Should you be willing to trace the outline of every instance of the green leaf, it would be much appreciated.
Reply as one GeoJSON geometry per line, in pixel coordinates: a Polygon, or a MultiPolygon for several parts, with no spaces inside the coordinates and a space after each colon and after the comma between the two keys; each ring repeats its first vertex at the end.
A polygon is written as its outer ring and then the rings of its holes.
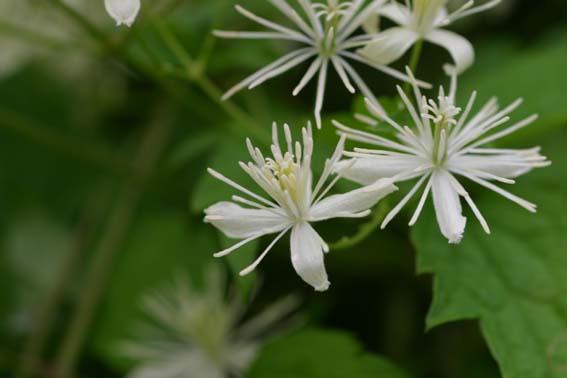
{"type": "Polygon", "coordinates": [[[567,122],[567,108],[565,104],[565,93],[564,89],[567,85],[567,76],[564,71],[567,66],[567,33],[563,30],[553,34],[554,38],[549,41],[545,41],[528,50],[516,48],[510,49],[510,43],[501,41],[490,44],[484,48],[488,52],[484,54],[482,46],[478,52],[478,64],[472,69],[463,75],[460,81],[460,103],[465,104],[473,90],[478,90],[477,105],[495,95],[499,98],[501,106],[505,106],[520,97],[525,101],[518,110],[513,113],[513,120],[518,120],[533,114],[539,114],[540,118],[536,123],[507,138],[507,140],[527,140],[535,135],[539,135],[554,128],[564,126],[567,122]],[[487,62],[483,62],[483,56],[486,56],[487,62]]]}
{"type": "Polygon", "coordinates": [[[492,228],[492,235],[486,235],[470,213],[466,234],[460,245],[451,246],[441,237],[432,212],[422,214],[422,221],[413,229],[412,238],[419,253],[418,272],[434,274],[434,299],[427,320],[428,329],[446,322],[462,319],[479,319],[482,332],[505,378],[556,378],[565,377],[561,370],[565,368],[567,325],[567,217],[567,182],[565,162],[564,141],[567,135],[565,131],[551,136],[552,141],[543,150],[554,162],[554,166],[526,175],[511,190],[519,195],[536,201],[539,207],[538,214],[532,214],[491,192],[485,191],[474,199],[492,228]]]}
{"type": "Polygon", "coordinates": [[[402,378],[408,376],[391,363],[380,357],[364,352],[357,340],[347,333],[313,328],[300,331],[281,338],[264,347],[260,354],[252,366],[247,377],[252,378],[342,378],[348,377],[357,378],[402,378]]]}
{"type": "Polygon", "coordinates": [[[182,213],[171,212],[143,217],[134,225],[129,238],[115,263],[114,268],[94,332],[91,338],[93,346],[102,357],[110,363],[119,366],[124,362],[117,352],[117,345],[133,332],[142,314],[140,307],[142,298],[150,291],[170,282],[178,274],[189,274],[193,282],[201,283],[204,268],[212,259],[211,254],[217,248],[213,233],[200,224],[189,224],[182,213]]]}

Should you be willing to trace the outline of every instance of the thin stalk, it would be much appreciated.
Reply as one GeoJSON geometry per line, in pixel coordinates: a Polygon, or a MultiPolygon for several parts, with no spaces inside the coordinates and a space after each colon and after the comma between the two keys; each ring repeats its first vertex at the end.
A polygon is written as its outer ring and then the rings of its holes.
{"type": "Polygon", "coordinates": [[[172,122],[165,122],[159,116],[149,128],[138,149],[135,159],[135,165],[137,174],[133,174],[124,184],[122,191],[116,200],[116,205],[110,216],[105,230],[102,235],[99,245],[95,252],[85,286],[81,294],[81,299],[72,319],[56,359],[54,378],[68,378],[72,376],[80,355],[81,350],[107,282],[114,258],[118,252],[127,233],[143,194],[146,183],[153,173],[156,164],[167,141],[172,122]]]}
{"type": "MultiPolygon", "coordinates": [[[[412,52],[410,58],[409,65],[408,65],[413,74],[416,75],[420,59],[422,54],[424,40],[420,39],[413,45],[412,52]]],[[[409,95],[411,92],[411,83],[405,83],[404,88],[404,92],[409,95]]]]}
{"type": "Polygon", "coordinates": [[[367,222],[361,225],[357,233],[351,236],[345,236],[336,242],[329,244],[330,250],[342,250],[350,248],[359,244],[369,237],[373,233],[375,232],[390,210],[390,206],[386,201],[382,200],[374,210],[371,219],[367,222]]]}
{"type": "Polygon", "coordinates": [[[36,375],[41,363],[42,354],[50,334],[58,308],[63,299],[76,267],[81,254],[90,243],[95,234],[96,226],[100,217],[102,210],[106,208],[107,194],[96,191],[91,197],[80,218],[79,223],[76,228],[74,246],[65,258],[57,277],[57,281],[49,294],[38,307],[38,309],[34,314],[34,327],[24,346],[19,365],[15,378],[31,378],[36,375]]]}
{"type": "Polygon", "coordinates": [[[264,142],[268,142],[270,138],[266,131],[262,128],[245,112],[231,101],[222,101],[222,92],[204,73],[204,67],[195,62],[192,58],[164,22],[154,17],[154,24],[158,33],[164,42],[182,66],[186,74],[183,77],[198,86],[204,93],[230,116],[257,137],[261,138],[264,142]]]}

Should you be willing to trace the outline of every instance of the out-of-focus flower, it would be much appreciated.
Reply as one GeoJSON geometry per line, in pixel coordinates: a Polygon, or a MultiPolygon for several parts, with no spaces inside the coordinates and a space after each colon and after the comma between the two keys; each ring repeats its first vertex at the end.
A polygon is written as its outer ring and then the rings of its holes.
{"type": "Polygon", "coordinates": [[[108,13],[116,22],[117,26],[124,25],[130,27],[133,23],[137,16],[141,6],[140,0],[105,0],[104,3],[106,9],[108,13]]]}
{"type": "Polygon", "coordinates": [[[380,64],[390,64],[404,55],[417,41],[424,40],[436,44],[448,50],[454,61],[458,73],[462,72],[471,66],[474,61],[474,50],[472,45],[468,40],[457,34],[443,29],[455,21],[464,17],[490,9],[499,4],[502,0],[492,0],[482,5],[474,7],[474,1],[469,1],[453,13],[449,14],[446,7],[448,0],[413,0],[411,6],[407,0],[405,6],[396,1],[392,1],[379,9],[379,14],[391,20],[399,25],[388,29],[378,35],[363,48],[358,51],[360,55],[380,64]]]}
{"type": "Polygon", "coordinates": [[[245,310],[237,296],[227,297],[225,280],[218,269],[211,268],[208,272],[203,290],[194,288],[184,280],[178,280],[171,286],[146,297],[144,303],[144,309],[148,317],[147,321],[140,326],[135,337],[120,345],[120,352],[138,363],[127,378],[223,378],[230,374],[240,376],[253,360],[262,342],[261,337],[281,328],[281,321],[297,307],[297,301],[292,297],[276,302],[254,317],[242,322],[245,310]]]}
{"type": "Polygon", "coordinates": [[[459,196],[463,197],[487,233],[490,233],[488,225],[468,193],[455,176],[461,176],[495,192],[532,212],[536,212],[536,205],[518,197],[493,183],[513,184],[515,178],[535,168],[547,166],[551,163],[534,148],[521,150],[492,148],[487,145],[534,122],[538,116],[533,115],[501,130],[495,130],[510,120],[509,114],[522,104],[520,98],[500,111],[495,97],[487,102],[475,116],[469,117],[476,98],[476,92],[473,93],[463,112],[455,103],[456,95],[456,74],[453,70],[450,90],[448,95],[440,88],[437,101],[423,97],[418,87],[414,85],[417,108],[412,104],[402,89],[398,86],[398,91],[416,126],[415,130],[399,124],[368,102],[369,109],[376,118],[383,120],[396,130],[397,141],[384,138],[380,136],[352,129],[336,122],[339,132],[351,139],[380,147],[380,149],[366,149],[358,148],[345,154],[356,159],[341,162],[337,169],[345,177],[363,185],[385,177],[393,177],[395,181],[418,179],[417,183],[383,221],[383,229],[421,188],[426,185],[409,226],[417,221],[428,195],[432,195],[438,223],[442,233],[451,243],[459,243],[465,230],[466,219],[463,215],[459,196]]]}
{"type": "Polygon", "coordinates": [[[345,137],[341,138],[333,156],[327,160],[322,174],[313,189],[312,182],[311,162],[313,151],[313,142],[311,126],[302,129],[303,143],[293,142],[288,124],[284,126],[286,148],[282,150],[279,143],[277,127],[274,123],[273,130],[272,158],[267,158],[247,140],[248,149],[253,161],[248,163],[240,163],[241,167],[271,198],[270,200],[256,194],[213,170],[209,169],[210,174],[248,196],[248,199],[236,196],[232,198],[234,202],[223,202],[218,203],[205,210],[206,215],[205,220],[218,228],[229,237],[243,240],[231,247],[215,254],[216,258],[227,255],[241,246],[264,235],[278,233],[275,238],[254,263],[239,274],[245,275],[254,270],[279,239],[291,230],[291,258],[293,266],[300,277],[318,291],[325,291],[330,286],[324,264],[324,253],[329,252],[329,247],[309,223],[335,218],[355,218],[367,216],[371,208],[382,198],[397,189],[390,179],[380,180],[368,186],[345,193],[325,197],[341,176],[338,176],[326,184],[343,152],[345,137]],[[243,208],[235,202],[248,206],[243,208]]]}
{"type": "MultiPolygon", "coordinates": [[[[309,0],[298,1],[307,18],[302,17],[284,0],[269,0],[273,5],[292,21],[296,29],[291,29],[258,16],[237,5],[236,10],[247,18],[269,29],[261,32],[215,31],[216,36],[225,38],[289,40],[303,44],[304,46],[290,52],[251,75],[226,92],[223,99],[227,99],[244,88],[252,89],[272,78],[276,77],[308,60],[313,61],[293,92],[294,97],[318,74],[315,107],[315,118],[317,127],[321,128],[321,115],[329,66],[332,65],[349,92],[355,93],[355,85],[368,98],[379,104],[366,84],[347,60],[351,60],[363,63],[401,80],[408,80],[407,76],[382,64],[378,64],[352,52],[354,48],[367,44],[374,36],[365,34],[352,36],[359,27],[384,4],[385,0],[372,0],[366,7],[363,0],[356,0],[349,2],[340,2],[336,0],[330,0],[326,3],[313,3],[309,0]]],[[[428,86],[424,82],[419,85],[428,86]]]]}

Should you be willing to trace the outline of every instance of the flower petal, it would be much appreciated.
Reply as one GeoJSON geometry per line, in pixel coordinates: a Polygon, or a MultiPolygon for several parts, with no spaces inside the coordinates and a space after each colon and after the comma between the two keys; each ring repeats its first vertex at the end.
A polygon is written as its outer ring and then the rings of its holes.
{"type": "Polygon", "coordinates": [[[478,173],[487,173],[489,178],[490,175],[506,179],[512,179],[520,176],[530,171],[534,168],[548,165],[546,159],[535,150],[519,151],[514,153],[483,155],[469,155],[459,156],[451,159],[450,164],[461,169],[478,173]]]}
{"type": "Polygon", "coordinates": [[[293,227],[291,235],[291,256],[292,264],[297,273],[304,281],[310,285],[317,291],[326,291],[330,285],[324,264],[324,248],[323,241],[313,228],[307,223],[302,223],[293,227]]]}
{"type": "Polygon", "coordinates": [[[385,17],[398,24],[403,26],[408,25],[411,21],[410,16],[411,18],[410,10],[409,12],[408,8],[401,4],[396,2],[392,2],[385,5],[379,9],[378,14],[381,16],[385,17]]]}
{"type": "Polygon", "coordinates": [[[367,186],[342,194],[332,195],[322,200],[312,207],[310,214],[310,220],[315,221],[319,221],[333,218],[348,217],[372,208],[376,203],[389,194],[397,190],[391,179],[382,179],[372,185],[367,186]]]}
{"type": "Polygon", "coordinates": [[[461,241],[466,225],[466,218],[462,216],[462,209],[458,193],[452,184],[450,173],[443,170],[438,170],[433,173],[432,178],[432,190],[434,205],[438,223],[442,233],[449,241],[452,244],[457,244],[461,241]]]}
{"type": "Polygon", "coordinates": [[[403,27],[393,27],[379,34],[363,48],[357,51],[360,55],[378,64],[387,65],[395,61],[403,56],[419,38],[419,35],[413,30],[403,27]]]}
{"type": "MultiPolygon", "coordinates": [[[[389,178],[404,172],[411,172],[425,163],[422,160],[414,156],[406,155],[408,156],[387,156],[363,157],[352,160],[345,160],[337,163],[335,169],[340,175],[350,180],[363,185],[369,185],[383,178],[389,178]]],[[[421,175],[423,173],[417,172],[415,174],[404,177],[404,181],[421,175]]]]}
{"type": "Polygon", "coordinates": [[[467,69],[473,64],[475,56],[474,49],[471,43],[463,37],[455,33],[440,29],[434,29],[426,35],[425,39],[444,48],[449,51],[454,61],[457,73],[461,73],[467,69]]]}
{"type": "Polygon", "coordinates": [[[220,202],[205,209],[205,222],[212,224],[223,232],[227,236],[231,238],[240,239],[249,238],[253,236],[269,234],[279,232],[289,226],[289,221],[283,214],[279,214],[274,211],[266,209],[253,209],[245,208],[231,202],[220,202]]]}
{"type": "Polygon", "coordinates": [[[140,0],[105,0],[105,7],[107,12],[116,22],[118,26],[123,24],[129,27],[132,25],[136,18],[141,6],[140,0]]]}

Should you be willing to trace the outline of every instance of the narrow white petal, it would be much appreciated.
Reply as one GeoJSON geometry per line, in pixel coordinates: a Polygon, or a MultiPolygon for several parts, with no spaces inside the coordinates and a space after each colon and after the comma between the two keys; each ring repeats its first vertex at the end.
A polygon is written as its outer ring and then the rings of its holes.
{"type": "Polygon", "coordinates": [[[330,285],[324,264],[324,247],[321,238],[311,226],[307,223],[302,223],[293,227],[291,235],[291,239],[290,243],[292,264],[297,273],[304,281],[310,285],[317,291],[326,291],[330,285]]]}
{"type": "Polygon", "coordinates": [[[260,234],[262,235],[279,232],[287,227],[289,221],[283,214],[279,214],[274,211],[266,209],[251,209],[245,208],[231,202],[220,202],[211,206],[205,210],[205,222],[212,224],[230,238],[244,239],[260,234]]]}
{"type": "Polygon", "coordinates": [[[285,40],[300,41],[296,36],[290,35],[277,32],[264,32],[242,31],[234,31],[218,30],[213,31],[213,35],[220,38],[235,39],[266,39],[285,40]]]}
{"type": "Polygon", "coordinates": [[[317,128],[321,129],[322,124],[321,115],[325,93],[325,89],[326,85],[328,69],[328,60],[324,59],[320,68],[317,89],[315,109],[315,116],[317,128]]]}
{"type": "Polygon", "coordinates": [[[465,38],[455,33],[445,30],[439,29],[435,29],[426,35],[425,39],[444,48],[449,51],[454,61],[458,73],[462,73],[473,64],[475,56],[472,44],[465,38]]]}
{"type": "Polygon", "coordinates": [[[353,80],[363,95],[371,101],[377,107],[383,110],[382,106],[380,105],[378,100],[373,93],[369,88],[364,81],[356,71],[346,60],[339,56],[337,57],[346,71],[350,76],[353,80]]]}
{"type": "Polygon", "coordinates": [[[419,39],[419,35],[414,31],[408,28],[400,27],[393,27],[379,34],[363,48],[357,51],[359,54],[378,64],[388,65],[402,57],[411,47],[419,39]]]}
{"type": "Polygon", "coordinates": [[[288,227],[282,231],[279,235],[275,237],[272,241],[252,264],[240,272],[239,275],[242,276],[248,275],[250,273],[257,267],[269,252],[278,241],[289,231],[290,227],[288,227]]]}
{"type": "Polygon", "coordinates": [[[297,86],[292,92],[293,96],[297,96],[303,89],[311,80],[315,75],[321,66],[322,60],[319,56],[312,63],[300,81],[300,82],[297,86]]]}
{"type": "Polygon", "coordinates": [[[381,227],[383,230],[403,208],[421,187],[426,179],[430,176],[427,174],[422,177],[406,195],[387,215],[384,219],[381,225],[381,227]]]}
{"type": "Polygon", "coordinates": [[[293,21],[304,33],[312,38],[315,38],[316,34],[305,22],[291,6],[284,0],[270,0],[270,2],[293,21]]]}
{"type": "Polygon", "coordinates": [[[280,75],[293,68],[299,65],[313,56],[317,53],[314,51],[307,51],[283,64],[277,68],[270,71],[259,77],[253,82],[249,85],[248,89],[253,89],[268,80],[275,77],[280,75]]]}
{"type": "Polygon", "coordinates": [[[451,244],[459,244],[463,236],[466,224],[466,218],[462,216],[462,208],[457,190],[452,186],[450,173],[442,170],[438,170],[433,173],[432,180],[432,191],[435,210],[438,223],[441,231],[451,244]]]}
{"type": "Polygon", "coordinates": [[[260,77],[276,69],[282,65],[298,56],[303,54],[312,48],[303,48],[291,52],[284,55],[268,65],[262,68],[240,82],[231,88],[223,95],[222,100],[227,100],[228,99],[241,90],[245,88],[260,77]]]}
{"type": "Polygon", "coordinates": [[[378,14],[381,16],[385,17],[398,24],[403,26],[409,24],[411,21],[411,16],[410,11],[408,8],[397,2],[392,2],[385,5],[379,9],[378,14]]]}
{"type": "Polygon", "coordinates": [[[348,215],[362,212],[371,208],[383,198],[393,192],[397,190],[397,188],[390,179],[383,179],[371,185],[354,190],[346,193],[329,196],[313,206],[310,212],[310,220],[315,221],[320,221],[333,218],[349,216],[348,215]]]}
{"type": "Polygon", "coordinates": [[[356,91],[354,87],[353,87],[347,74],[346,73],[341,61],[340,57],[333,57],[331,60],[335,69],[346,88],[353,95],[356,91]]]}
{"type": "Polygon", "coordinates": [[[117,26],[124,24],[129,27],[133,24],[138,14],[141,5],[140,0],[105,0],[104,4],[107,12],[116,22],[117,26]]]}
{"type": "MultiPolygon", "coordinates": [[[[361,158],[356,158],[353,164],[349,159],[338,163],[335,169],[342,176],[350,180],[364,185],[368,185],[373,183],[380,179],[392,177],[402,172],[411,172],[423,164],[423,161],[415,156],[408,155],[406,156],[381,156],[361,158]]],[[[421,174],[416,172],[416,176],[421,174]]]]}

